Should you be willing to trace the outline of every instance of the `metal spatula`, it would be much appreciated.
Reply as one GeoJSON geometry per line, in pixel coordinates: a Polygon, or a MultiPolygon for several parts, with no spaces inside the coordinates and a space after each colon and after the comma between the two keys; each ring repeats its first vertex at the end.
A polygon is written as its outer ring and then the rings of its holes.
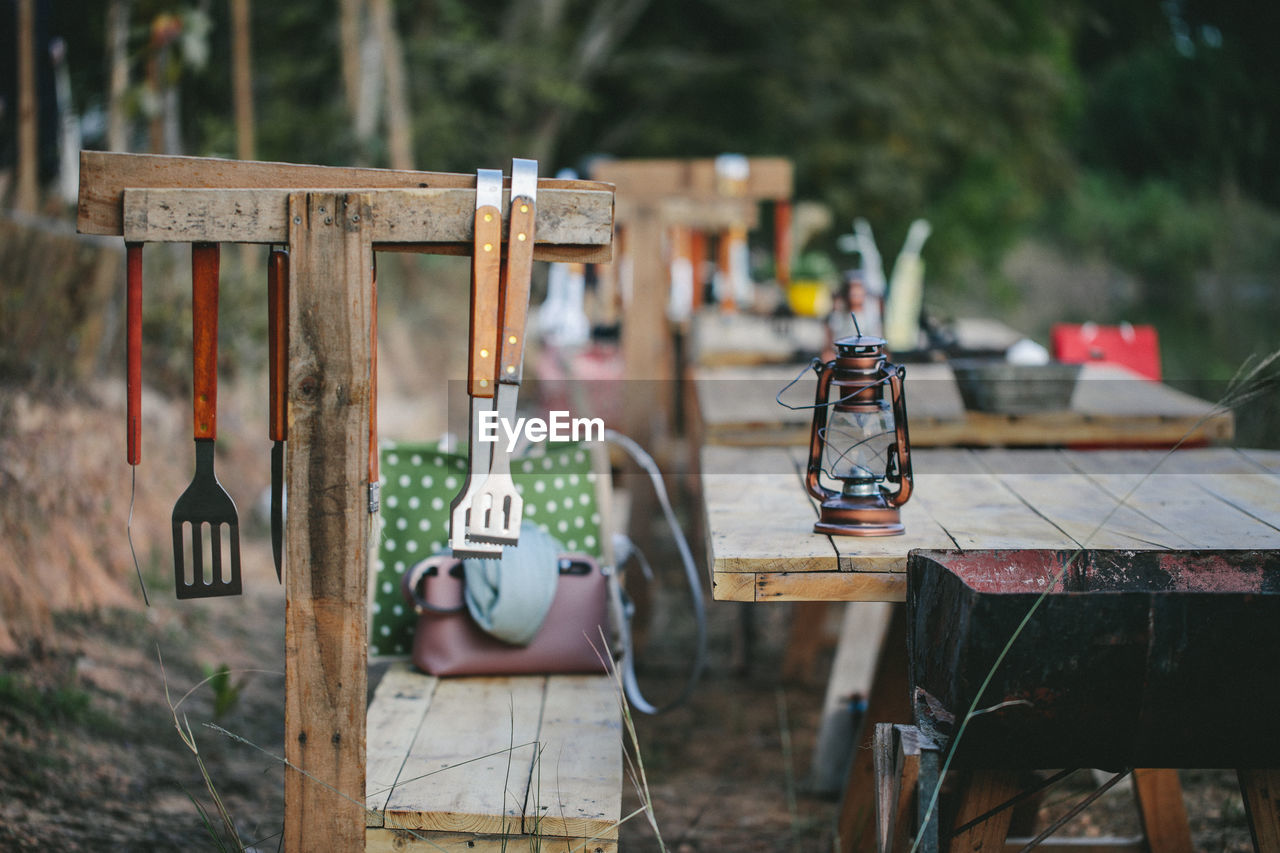
{"type": "MultiPolygon", "coordinates": [[[[522,377],[523,355],[533,259],[538,165],[534,160],[514,159],[512,171],[509,237],[501,288],[502,322],[496,406],[499,418],[509,423],[515,423],[518,392],[522,377]]],[[[510,473],[510,455],[507,444],[502,441],[495,443],[489,476],[473,500],[471,523],[466,534],[470,540],[508,545],[517,545],[523,511],[523,502],[510,473]]]]}
{"type": "Polygon", "coordinates": [[[236,595],[242,593],[237,512],[233,501],[217,480],[214,471],[214,442],[216,435],[216,383],[219,246],[215,243],[199,243],[192,246],[194,432],[196,451],[196,466],[192,482],[175,504],[172,517],[176,596],[180,599],[236,595]],[[225,571],[223,550],[224,534],[229,545],[230,573],[225,571]],[[188,550],[187,526],[190,533],[188,550]]]}

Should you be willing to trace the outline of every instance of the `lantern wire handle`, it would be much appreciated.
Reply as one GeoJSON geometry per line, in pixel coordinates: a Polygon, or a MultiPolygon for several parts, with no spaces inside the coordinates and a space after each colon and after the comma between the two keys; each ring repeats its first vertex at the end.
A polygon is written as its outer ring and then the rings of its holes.
{"type": "MultiPolygon", "coordinates": [[[[775,401],[781,406],[789,410],[796,411],[815,409],[820,407],[818,404],[806,405],[793,405],[782,400],[782,395],[799,382],[806,372],[811,369],[816,370],[824,364],[819,358],[814,357],[802,368],[800,372],[781,389],[775,396],[775,401]]],[[[884,384],[890,380],[887,374],[885,377],[855,388],[847,394],[835,400],[829,400],[825,403],[821,407],[828,407],[842,403],[853,398],[867,389],[884,384]]]]}
{"type": "Polygon", "coordinates": [[[856,312],[851,311],[850,314],[854,325],[855,331],[858,337],[862,337],[862,335],[858,321],[856,316],[856,312]]]}

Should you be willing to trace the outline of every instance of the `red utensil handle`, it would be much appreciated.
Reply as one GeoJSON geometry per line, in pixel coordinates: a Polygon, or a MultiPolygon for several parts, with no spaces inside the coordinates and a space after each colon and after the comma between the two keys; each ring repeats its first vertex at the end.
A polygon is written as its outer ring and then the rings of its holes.
{"type": "Polygon", "coordinates": [[[141,349],[142,315],[142,255],[143,243],[126,243],[127,277],[126,306],[127,352],[127,460],[130,465],[137,465],[140,461],[141,430],[140,426],[141,404],[141,349]]]}
{"type": "Polygon", "coordinates": [[[194,243],[192,249],[193,314],[193,346],[194,434],[197,439],[216,439],[216,390],[219,268],[219,245],[215,243],[194,243]]]}
{"type": "Polygon", "coordinates": [[[268,259],[269,367],[269,438],[274,441],[283,441],[287,439],[286,396],[287,376],[288,320],[288,251],[281,249],[273,249],[268,259]]]}
{"type": "Polygon", "coordinates": [[[472,285],[469,374],[469,392],[472,397],[491,398],[495,395],[495,379],[497,375],[500,272],[501,264],[501,245],[502,213],[494,206],[484,206],[475,211],[475,241],[472,270],[472,285]]]}

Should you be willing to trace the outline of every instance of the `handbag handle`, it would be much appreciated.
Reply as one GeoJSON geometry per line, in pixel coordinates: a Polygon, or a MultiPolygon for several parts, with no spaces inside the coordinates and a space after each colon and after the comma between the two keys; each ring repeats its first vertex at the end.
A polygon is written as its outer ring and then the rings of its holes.
{"type": "MultiPolygon", "coordinates": [[[[450,607],[433,604],[426,599],[422,592],[422,584],[427,577],[436,574],[461,572],[461,559],[445,554],[441,554],[418,562],[407,571],[401,581],[401,589],[406,602],[410,604],[419,615],[427,612],[441,614],[448,614],[460,612],[466,608],[465,599],[457,605],[450,607]]],[[[464,583],[459,577],[459,584],[464,583]]]]}

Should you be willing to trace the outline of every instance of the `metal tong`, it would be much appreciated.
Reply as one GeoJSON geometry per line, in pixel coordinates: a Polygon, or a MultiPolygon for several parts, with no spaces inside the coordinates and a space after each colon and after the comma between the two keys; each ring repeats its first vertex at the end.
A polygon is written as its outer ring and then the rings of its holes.
{"type": "MultiPolygon", "coordinates": [[[[501,284],[500,296],[502,319],[496,410],[500,419],[509,424],[516,421],[518,391],[522,378],[523,356],[532,271],[537,185],[537,161],[515,158],[512,169],[508,244],[501,284]]],[[[470,541],[517,545],[524,504],[511,476],[509,444],[500,437],[494,450],[489,475],[473,500],[471,523],[465,534],[470,541]]]]}
{"type": "Polygon", "coordinates": [[[510,474],[510,455],[500,436],[497,442],[482,440],[481,427],[490,412],[510,424],[515,420],[519,385],[522,379],[523,357],[533,255],[537,181],[537,161],[518,159],[513,161],[508,251],[504,266],[501,250],[501,173],[491,170],[478,171],[472,286],[468,393],[470,400],[469,438],[470,466],[467,480],[451,507],[450,545],[455,556],[497,558],[504,544],[516,545],[524,506],[510,474]]]}
{"type": "Polygon", "coordinates": [[[467,538],[475,498],[480,492],[488,476],[492,458],[492,443],[481,440],[481,425],[487,414],[495,410],[495,382],[497,374],[498,316],[501,269],[502,177],[501,171],[482,169],[477,172],[468,363],[469,429],[469,469],[465,483],[451,505],[450,522],[450,548],[456,557],[498,558],[502,551],[501,545],[473,542],[467,538]]]}

